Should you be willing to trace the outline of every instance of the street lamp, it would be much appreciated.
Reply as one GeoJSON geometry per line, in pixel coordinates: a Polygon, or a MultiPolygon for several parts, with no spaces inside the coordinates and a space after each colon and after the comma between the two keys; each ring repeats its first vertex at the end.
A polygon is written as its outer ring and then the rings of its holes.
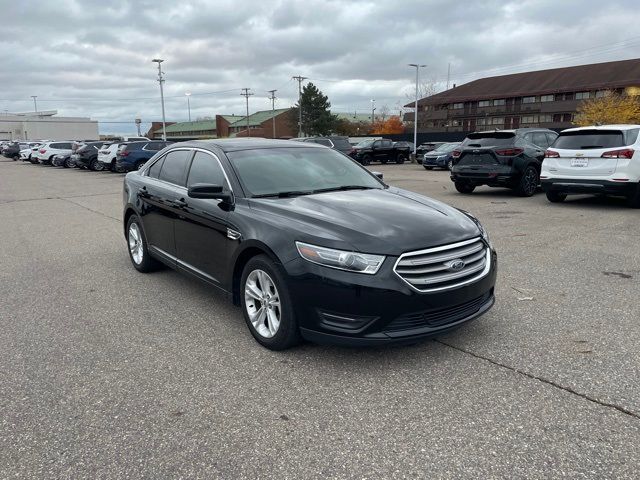
{"type": "Polygon", "coordinates": [[[190,104],[190,98],[191,94],[190,92],[186,92],[185,95],[187,97],[188,109],[188,121],[191,122],[190,104]]]}
{"type": "Polygon", "coordinates": [[[375,108],[375,99],[371,99],[372,108],[372,112],[371,118],[372,126],[375,120],[374,116],[375,108]]]}
{"type": "Polygon", "coordinates": [[[417,154],[417,137],[418,115],[418,96],[419,74],[419,69],[428,66],[421,64],[409,64],[410,67],[416,67],[416,73],[415,96],[414,121],[414,159],[417,154]]]}
{"type": "Polygon", "coordinates": [[[38,110],[37,107],[37,103],[36,98],[37,100],[37,95],[32,95],[31,98],[33,98],[34,104],[34,110],[37,114],[38,110]]]}
{"type": "Polygon", "coordinates": [[[163,73],[161,67],[161,63],[165,60],[156,58],[151,61],[158,64],[158,80],[160,87],[161,100],[162,112],[162,121],[163,137],[163,141],[166,141],[166,127],[165,110],[163,90],[163,82],[164,84],[163,73]]]}

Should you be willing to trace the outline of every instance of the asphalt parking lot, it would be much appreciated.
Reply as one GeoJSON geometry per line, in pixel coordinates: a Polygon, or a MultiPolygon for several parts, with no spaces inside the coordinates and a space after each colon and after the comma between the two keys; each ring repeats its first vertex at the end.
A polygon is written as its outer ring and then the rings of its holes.
{"type": "Polygon", "coordinates": [[[434,197],[474,213],[486,226],[500,257],[496,305],[486,316],[454,333],[415,346],[378,349],[345,349],[308,344],[279,354],[260,347],[249,334],[239,309],[206,286],[170,270],[142,276],[130,266],[122,231],[122,175],[34,165],[1,159],[0,170],[0,478],[498,478],[637,478],[640,454],[640,212],[626,208],[623,200],[579,198],[551,205],[541,193],[532,198],[517,198],[507,191],[482,187],[468,197],[455,192],[446,172],[428,172],[418,165],[372,166],[392,184],[434,197]]]}

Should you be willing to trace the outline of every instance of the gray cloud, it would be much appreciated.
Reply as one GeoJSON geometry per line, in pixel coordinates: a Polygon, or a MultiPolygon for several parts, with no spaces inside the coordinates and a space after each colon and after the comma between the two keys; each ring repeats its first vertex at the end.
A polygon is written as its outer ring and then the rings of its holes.
{"type": "MultiPolygon", "coordinates": [[[[32,109],[31,95],[38,95],[40,109],[57,109],[62,115],[83,115],[106,121],[129,121],[138,116],[149,122],[160,118],[155,66],[150,60],[158,55],[165,59],[167,110],[169,120],[185,120],[187,112],[184,92],[191,91],[192,117],[244,112],[244,99],[239,95],[241,87],[251,87],[256,95],[251,98],[251,110],[270,108],[266,91],[278,87],[278,107],[287,107],[296,101],[297,85],[290,77],[299,73],[310,78],[328,95],[336,111],[369,111],[371,98],[393,110],[405,102],[412,89],[413,73],[406,63],[418,61],[429,65],[423,74],[443,88],[448,62],[452,65],[452,82],[463,83],[479,76],[635,57],[640,39],[623,26],[637,25],[640,15],[633,0],[612,0],[604,8],[594,0],[494,0],[455,3],[448,0],[360,1],[311,0],[245,1],[88,0],[20,1],[0,0],[5,20],[0,38],[0,110],[19,111],[32,109]]],[[[102,131],[130,131],[133,126],[103,123],[102,131]]]]}

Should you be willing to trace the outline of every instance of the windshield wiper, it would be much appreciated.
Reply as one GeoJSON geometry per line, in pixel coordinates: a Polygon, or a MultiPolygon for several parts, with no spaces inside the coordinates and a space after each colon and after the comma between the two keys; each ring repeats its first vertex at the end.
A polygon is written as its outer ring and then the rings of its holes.
{"type": "Polygon", "coordinates": [[[374,187],[372,187],[359,185],[344,185],[342,186],[330,187],[319,189],[313,190],[313,193],[319,193],[333,191],[359,190],[370,189],[374,187]]]}
{"type": "Polygon", "coordinates": [[[296,196],[307,195],[314,193],[314,191],[284,191],[272,193],[253,195],[252,198],[265,198],[272,197],[283,198],[296,196]]]}

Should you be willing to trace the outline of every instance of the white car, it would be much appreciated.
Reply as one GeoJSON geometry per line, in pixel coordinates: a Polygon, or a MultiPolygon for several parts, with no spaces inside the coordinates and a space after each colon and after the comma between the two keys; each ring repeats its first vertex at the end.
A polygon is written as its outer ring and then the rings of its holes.
{"type": "Polygon", "coordinates": [[[120,147],[126,144],[121,142],[119,143],[104,144],[99,150],[97,160],[102,164],[104,169],[115,171],[115,167],[116,155],[120,147]]]}
{"type": "Polygon", "coordinates": [[[550,202],[563,202],[569,194],[607,194],[627,197],[629,205],[640,209],[640,125],[604,125],[568,129],[561,132],[550,148],[546,151],[540,177],[542,186],[550,202]]]}
{"type": "Polygon", "coordinates": [[[35,147],[37,147],[41,144],[33,142],[32,142],[30,143],[24,144],[26,145],[21,144],[21,149],[19,153],[19,156],[20,160],[25,161],[30,161],[32,153],[33,153],[35,147]]]}
{"type": "Polygon", "coordinates": [[[53,141],[55,142],[47,142],[40,145],[37,151],[32,154],[32,162],[35,163],[51,164],[53,158],[57,155],[70,155],[72,152],[72,142],[66,141],[59,142],[53,141]]]}

